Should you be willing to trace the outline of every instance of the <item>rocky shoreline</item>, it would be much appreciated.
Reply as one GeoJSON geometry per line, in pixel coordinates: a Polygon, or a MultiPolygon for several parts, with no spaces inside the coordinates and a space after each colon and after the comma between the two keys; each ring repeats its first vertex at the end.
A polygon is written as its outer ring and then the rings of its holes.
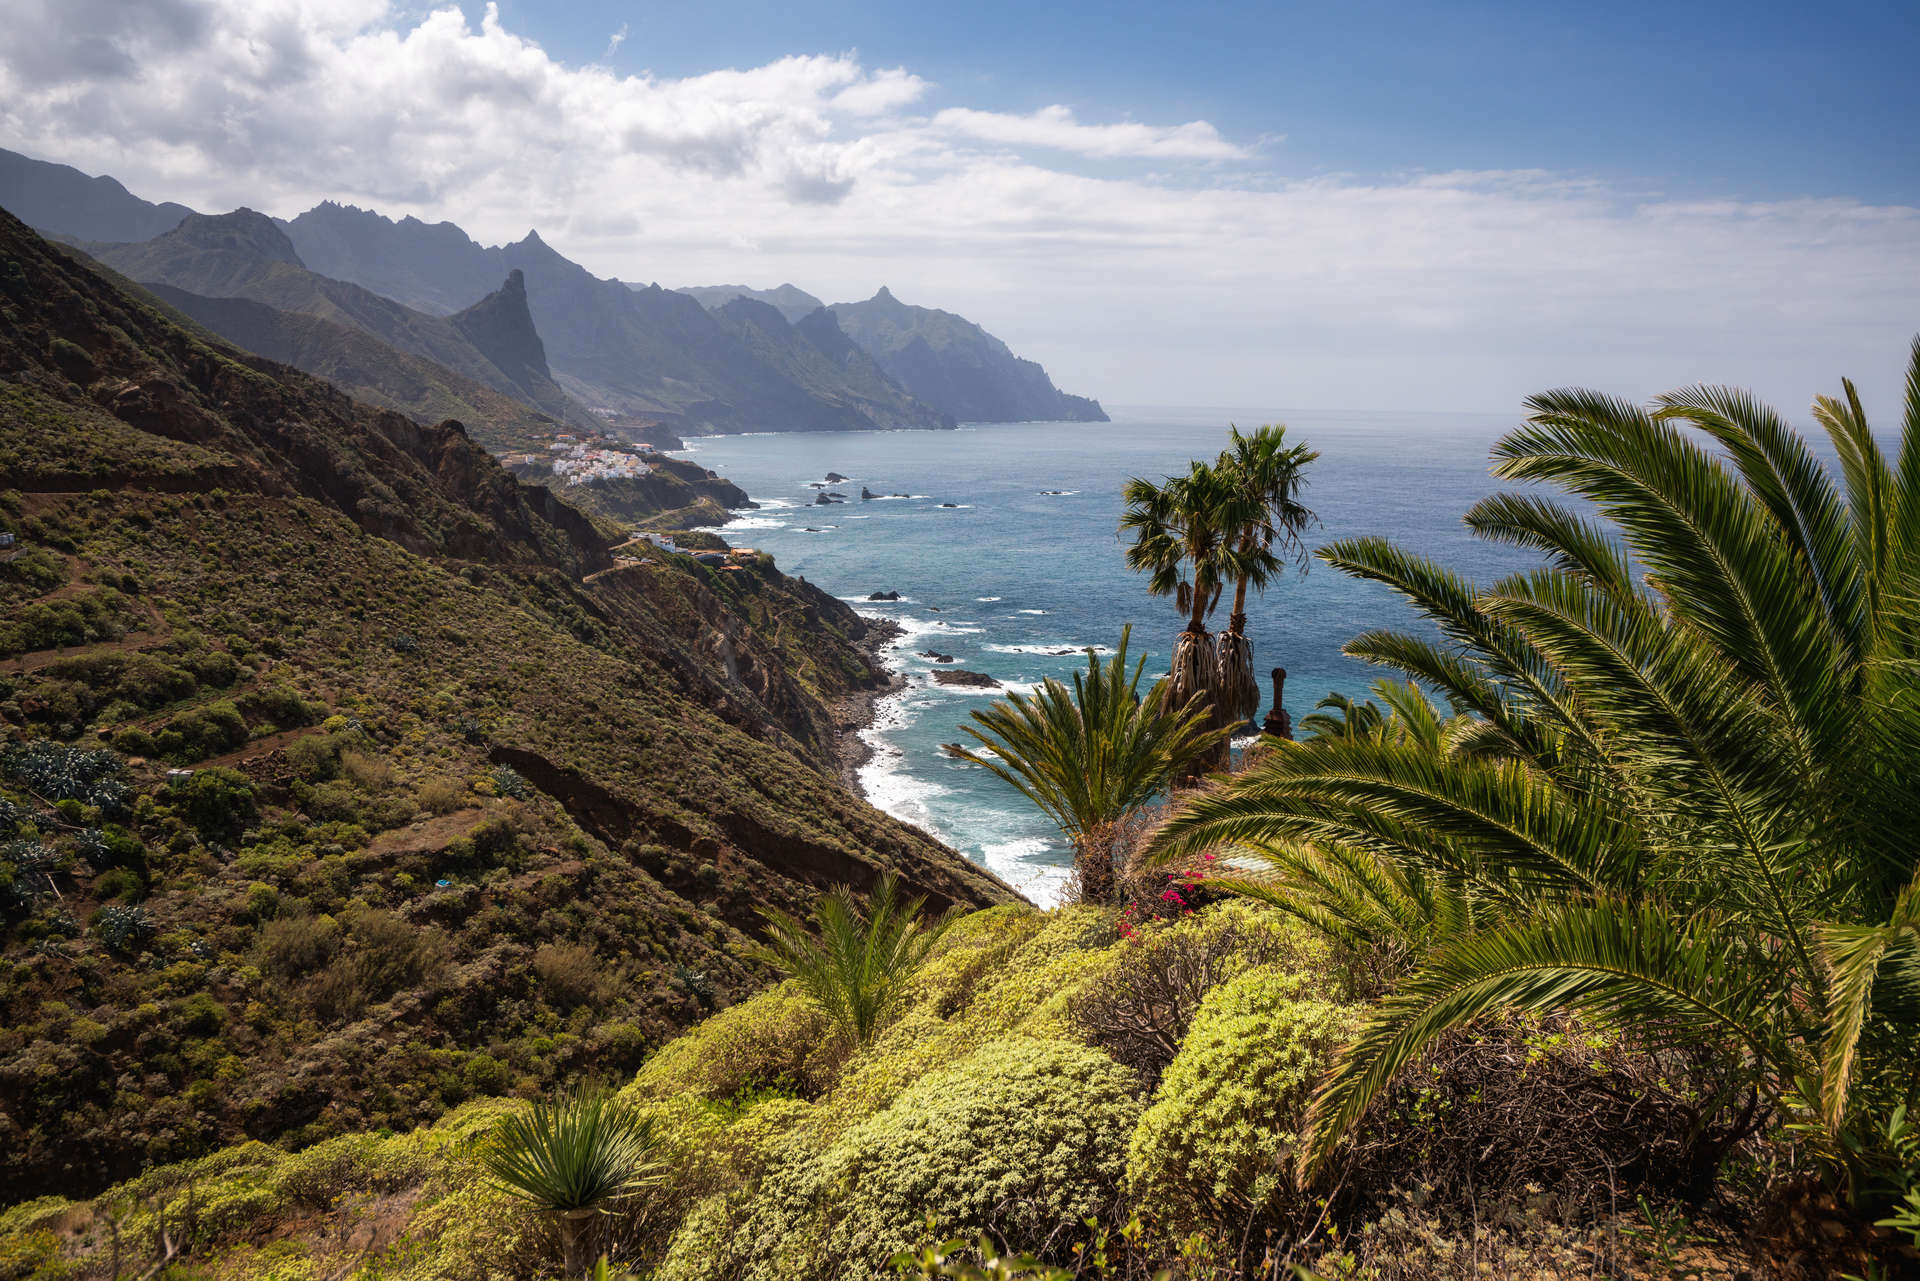
{"type": "Polygon", "coordinates": [[[856,644],[888,678],[884,685],[853,691],[834,700],[830,707],[834,725],[833,754],[838,775],[846,788],[867,800],[858,772],[874,756],[874,749],[862,736],[862,731],[874,725],[880,700],[906,688],[905,678],[888,663],[884,650],[887,645],[905,634],[905,629],[893,620],[862,615],[867,624],[865,633],[856,644]]]}

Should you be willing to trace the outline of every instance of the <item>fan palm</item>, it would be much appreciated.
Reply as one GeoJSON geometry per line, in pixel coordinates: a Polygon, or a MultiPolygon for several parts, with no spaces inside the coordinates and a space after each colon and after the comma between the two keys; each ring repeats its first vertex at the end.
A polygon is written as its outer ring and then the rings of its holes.
{"type": "MultiPolygon", "coordinates": [[[[1227,585],[1243,578],[1264,578],[1277,570],[1279,561],[1267,547],[1242,544],[1242,533],[1258,521],[1261,509],[1228,468],[1194,461],[1186,475],[1170,477],[1158,485],[1137,477],[1128,481],[1123,492],[1127,505],[1120,529],[1134,536],[1125,556],[1129,567],[1149,574],[1148,593],[1172,598],[1188,621],[1174,643],[1169,678],[1161,692],[1171,706],[1183,707],[1199,695],[1215,727],[1236,724],[1219,695],[1214,640],[1205,625],[1227,585]]],[[[1198,769],[1217,764],[1227,743],[1223,735],[1208,754],[1194,762],[1198,769]]]]}
{"type": "Polygon", "coordinates": [[[1238,531],[1237,540],[1243,561],[1234,579],[1234,593],[1228,627],[1216,637],[1213,689],[1226,722],[1250,721],[1260,704],[1260,689],[1254,668],[1251,642],[1245,634],[1248,589],[1264,590],[1281,564],[1290,561],[1305,569],[1308,551],[1301,535],[1318,517],[1299,499],[1306,482],[1306,469],[1320,454],[1304,443],[1287,444],[1284,425],[1267,425],[1248,435],[1233,427],[1230,444],[1216,463],[1239,487],[1250,522],[1238,531]]]}
{"type": "Polygon", "coordinates": [[[896,1011],[912,977],[951,922],[953,917],[925,918],[925,895],[902,901],[898,876],[889,869],[878,877],[863,911],[850,887],[840,886],[820,897],[811,915],[811,924],[772,907],[761,911],[769,926],[767,942],[752,954],[797,981],[805,993],[858,1045],[870,1041],[896,1011]]]}
{"type": "Polygon", "coordinates": [[[1016,694],[974,714],[966,732],[983,745],[981,751],[954,749],[955,755],[985,767],[1022,792],[1048,815],[1072,842],[1081,895],[1094,902],[1111,897],[1114,881],[1113,846],[1119,822],[1222,742],[1226,732],[1209,728],[1204,692],[1176,704],[1158,684],[1142,699],[1139,694],[1144,658],[1127,671],[1130,628],[1126,628],[1116,653],[1104,661],[1089,649],[1087,671],[1074,674],[1072,688],[1050,679],[1030,696],[1016,694]]]}
{"type": "Polygon", "coordinates": [[[602,1091],[579,1089],[551,1101],[539,1101],[506,1117],[482,1145],[479,1158],[498,1189],[553,1217],[561,1235],[566,1277],[580,1277],[589,1269],[586,1223],[662,1180],[666,1164],[657,1156],[662,1142],[650,1118],[644,1118],[602,1091]]]}
{"type": "Polygon", "coordinates": [[[1543,554],[1545,567],[1481,588],[1380,539],[1345,540],[1320,552],[1341,571],[1390,585],[1438,627],[1438,640],[1383,631],[1358,636],[1346,650],[1429,684],[1474,719],[1447,755],[1366,740],[1284,748],[1230,789],[1196,799],[1156,840],[1161,856],[1245,839],[1358,849],[1411,874],[1452,878],[1478,903],[1485,926],[1437,945],[1376,1013],[1316,1094],[1302,1163],[1318,1164],[1402,1069],[1440,1034],[1495,1009],[1584,1010],[1650,1042],[1716,1046],[1771,1111],[1824,1140],[1824,1152],[1854,1193],[1866,1191],[1883,1117],[1920,1103],[1920,1020],[1913,982],[1920,960],[1920,349],[1914,344],[1900,451],[1890,462],[1871,433],[1851,383],[1813,408],[1841,461],[1837,480],[1778,415],[1739,391],[1699,387],[1665,396],[1647,410],[1581,390],[1533,397],[1527,424],[1495,447],[1496,475],[1558,486],[1590,504],[1598,519],[1538,495],[1499,494],[1476,505],[1466,519],[1479,535],[1543,554]]]}

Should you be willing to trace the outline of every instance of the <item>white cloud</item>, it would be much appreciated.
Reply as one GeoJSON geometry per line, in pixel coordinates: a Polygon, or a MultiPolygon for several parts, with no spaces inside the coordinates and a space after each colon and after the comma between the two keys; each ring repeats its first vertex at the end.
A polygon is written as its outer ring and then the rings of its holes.
{"type": "Polygon", "coordinates": [[[603,60],[611,59],[624,41],[628,38],[630,27],[628,23],[622,23],[619,29],[611,35],[603,55],[603,60]]]}
{"type": "Polygon", "coordinates": [[[1224,139],[1212,125],[1202,120],[1174,126],[1155,126],[1131,122],[1090,126],[1077,122],[1070,108],[1054,104],[1026,116],[953,107],[939,112],[932,118],[933,129],[962,137],[1018,147],[1037,147],[1103,158],[1148,158],[1201,160],[1241,160],[1251,155],[1248,150],[1224,139]]]}
{"type": "Polygon", "coordinates": [[[674,79],[562,64],[488,10],[476,24],[451,7],[404,20],[386,0],[17,0],[0,53],[0,144],[118,177],[139,194],[217,211],[244,203],[288,216],[325,197],[461,224],[483,241],[517,238],[529,228],[602,275],[672,284],[791,281],[829,298],[865,297],[884,282],[903,298],[964,312],[1047,366],[1063,387],[1117,401],[1371,407],[1507,407],[1541,387],[1582,382],[1637,397],[1697,379],[1744,383],[1793,408],[1849,372],[1889,405],[1907,334],[1920,326],[1920,211],[1834,199],[1770,202],[1679,200],[1566,174],[1528,170],[1290,180],[1208,123],[1081,122],[1064,106],[1021,115],[937,102],[938,89],[906,68],[868,68],[855,54],[786,57],[759,67],[674,79]],[[1062,163],[1098,159],[1093,174],[1062,163]]]}

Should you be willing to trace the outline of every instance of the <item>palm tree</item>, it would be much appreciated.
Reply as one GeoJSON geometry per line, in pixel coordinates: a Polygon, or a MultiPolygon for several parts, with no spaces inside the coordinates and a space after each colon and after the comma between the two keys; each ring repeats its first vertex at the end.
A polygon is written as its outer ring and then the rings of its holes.
{"type": "Polygon", "coordinates": [[[1245,634],[1248,588],[1264,590],[1272,575],[1267,561],[1254,553],[1265,552],[1277,560],[1281,556],[1305,569],[1308,557],[1302,533],[1318,519],[1300,500],[1307,468],[1320,454],[1305,443],[1286,444],[1284,425],[1266,425],[1249,436],[1232,427],[1230,445],[1215,465],[1232,476],[1253,519],[1237,533],[1243,563],[1237,575],[1228,628],[1216,638],[1214,692],[1226,722],[1250,721],[1260,704],[1260,689],[1254,667],[1251,642],[1245,634]]]}
{"type": "MultiPolygon", "coordinates": [[[[1259,521],[1260,507],[1229,469],[1194,461],[1186,475],[1170,477],[1159,486],[1138,477],[1128,481],[1123,492],[1127,506],[1120,529],[1135,536],[1126,553],[1128,567],[1149,573],[1148,593],[1172,597],[1188,622],[1174,643],[1169,678],[1161,692],[1171,706],[1184,707],[1196,696],[1203,696],[1213,725],[1221,728],[1235,724],[1215,686],[1217,671],[1213,639],[1205,624],[1229,582],[1270,576],[1280,565],[1270,549],[1255,542],[1243,543],[1243,533],[1259,521]]],[[[1194,762],[1199,769],[1218,763],[1227,746],[1224,734],[1206,756],[1194,762]]]]}
{"type": "Polygon", "coordinates": [[[1405,1066],[1438,1036],[1495,1009],[1582,1010],[1652,1044],[1715,1048],[1762,1108],[1808,1136],[1854,1196],[1871,1196],[1890,1116],[1920,1104],[1920,546],[1920,340],[1908,372],[1901,452],[1891,464],[1872,435],[1851,384],[1813,409],[1841,460],[1837,481],[1779,416],[1739,391],[1701,387],[1668,395],[1646,410],[1585,391],[1535,396],[1527,424],[1495,447],[1496,475],[1556,485],[1588,503],[1598,519],[1538,495],[1495,495],[1467,515],[1479,535],[1543,554],[1544,568],[1481,588],[1378,538],[1340,541],[1319,554],[1344,572],[1391,585],[1438,627],[1438,639],[1375,631],[1349,643],[1348,654],[1396,668],[1440,691],[1472,719],[1445,754],[1369,740],[1283,747],[1229,788],[1195,798],[1155,841],[1159,857],[1245,841],[1359,850],[1409,874],[1452,880],[1473,898],[1482,925],[1436,943],[1338,1061],[1312,1105],[1302,1166],[1318,1166],[1405,1066]]]}
{"type": "Polygon", "coordinates": [[[797,981],[810,998],[859,1045],[870,1041],[896,1010],[911,979],[953,919],[951,915],[929,920],[924,917],[925,895],[901,902],[898,876],[891,869],[880,873],[863,912],[850,887],[840,886],[819,898],[811,915],[812,927],[791,914],[773,908],[761,909],[769,927],[769,940],[752,954],[797,981]]]}
{"type": "Polygon", "coordinates": [[[663,1180],[665,1167],[658,1155],[662,1141],[651,1121],[599,1090],[579,1089],[551,1101],[538,1101],[504,1119],[480,1149],[480,1161],[500,1190],[530,1204],[555,1220],[562,1240],[565,1276],[582,1277],[589,1267],[587,1222],[663,1180]]]}
{"type": "Polygon", "coordinates": [[[1301,723],[1308,736],[1235,785],[1237,825],[1216,812],[1207,839],[1232,844],[1231,856],[1210,866],[1209,883],[1268,903],[1302,921],[1348,955],[1355,978],[1368,974],[1375,988],[1440,942],[1464,934],[1478,917],[1478,900],[1465,879],[1448,871],[1385,856],[1378,849],[1347,839],[1339,827],[1320,823],[1328,798],[1296,796],[1292,777],[1305,773],[1330,774],[1351,768],[1356,760],[1370,768],[1382,748],[1434,763],[1476,746],[1472,717],[1445,713],[1413,682],[1383,679],[1371,686],[1378,703],[1331,693],[1301,723]],[[1288,809],[1290,824],[1275,823],[1277,808],[1288,809]]]}
{"type": "Polygon", "coordinates": [[[1210,728],[1205,693],[1196,693],[1176,704],[1158,684],[1142,700],[1138,689],[1146,660],[1139,660],[1127,675],[1130,627],[1124,629],[1117,652],[1104,662],[1090,648],[1087,671],[1073,674],[1073,689],[1050,679],[1030,696],[1015,694],[973,714],[966,732],[984,746],[979,752],[954,747],[953,754],[987,768],[1022,792],[1055,822],[1073,845],[1079,892],[1087,901],[1106,901],[1114,890],[1114,846],[1120,822],[1223,741],[1226,731],[1210,728]]]}

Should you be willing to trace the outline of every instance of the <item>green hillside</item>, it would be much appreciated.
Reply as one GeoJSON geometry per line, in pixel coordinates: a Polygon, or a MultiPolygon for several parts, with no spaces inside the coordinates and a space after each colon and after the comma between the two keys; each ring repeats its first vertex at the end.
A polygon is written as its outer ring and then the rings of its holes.
{"type": "Polygon", "coordinates": [[[617,563],[593,523],[540,487],[520,484],[462,432],[358,404],[319,380],[210,342],[0,217],[0,524],[18,539],[0,570],[0,873],[0,1199],[95,1191],[142,1168],[250,1137],[303,1142],[366,1127],[410,1128],[471,1097],[537,1089],[580,1073],[630,1071],[669,1032],[765,983],[741,947],[762,905],[803,905],[820,887],[893,868],[943,901],[990,904],[1010,893],[947,849],[866,807],[835,782],[831,701],[879,682],[856,615],[760,559],[726,571],[667,554],[617,563]]]}

